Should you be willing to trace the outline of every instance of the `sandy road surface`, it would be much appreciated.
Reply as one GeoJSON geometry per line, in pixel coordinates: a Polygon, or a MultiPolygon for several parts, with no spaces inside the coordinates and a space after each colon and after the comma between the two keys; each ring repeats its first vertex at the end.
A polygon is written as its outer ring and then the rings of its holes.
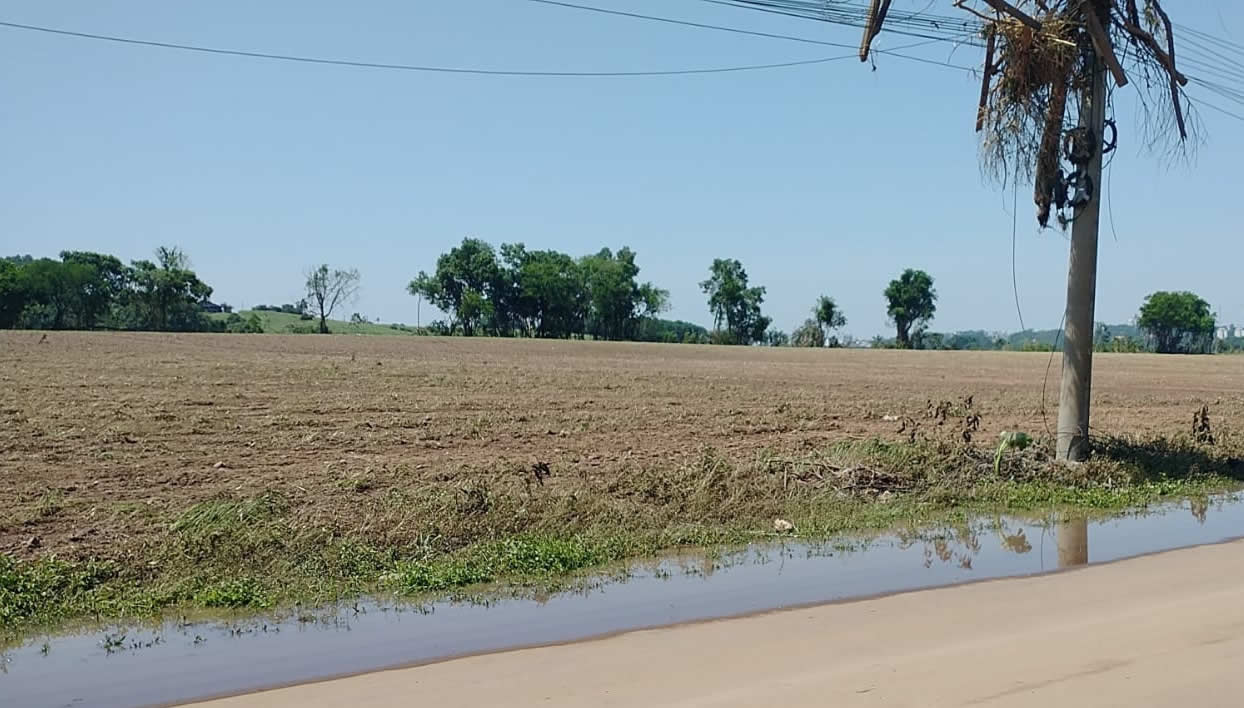
{"type": "Polygon", "coordinates": [[[1032,707],[1065,706],[1240,706],[1244,695],[1244,541],[1158,555],[1056,575],[985,583],[746,618],[633,633],[586,643],[509,652],[289,688],[201,704],[217,708],[275,708],[427,706],[675,706],[682,707],[963,706],[1032,707]]]}

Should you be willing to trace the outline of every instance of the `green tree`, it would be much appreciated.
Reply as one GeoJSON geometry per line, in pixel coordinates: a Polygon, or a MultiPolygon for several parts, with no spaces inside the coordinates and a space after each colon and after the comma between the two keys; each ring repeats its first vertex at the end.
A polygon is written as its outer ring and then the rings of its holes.
{"type": "Polygon", "coordinates": [[[69,263],[46,259],[38,259],[22,265],[16,281],[22,294],[23,306],[17,322],[18,326],[33,329],[75,329],[94,327],[94,316],[88,304],[89,295],[97,281],[96,270],[90,266],[79,263],[69,263]]]}
{"type": "Polygon", "coordinates": [[[587,332],[597,339],[612,340],[632,340],[637,338],[643,322],[668,309],[668,292],[650,283],[640,283],[637,279],[640,270],[635,261],[635,252],[625,246],[615,254],[607,247],[594,255],[579,259],[586,291],[584,320],[587,332]]]}
{"type": "Polygon", "coordinates": [[[80,283],[81,288],[77,295],[79,326],[87,329],[96,327],[120,301],[129,287],[130,270],[116,257],[111,255],[81,251],[63,251],[60,255],[63,263],[71,267],[75,266],[89,269],[80,273],[86,278],[80,283]]]}
{"type": "Polygon", "coordinates": [[[14,327],[17,323],[27,301],[27,293],[23,281],[23,267],[13,260],[4,259],[0,261],[0,328],[7,329],[14,327]]]}
{"type": "Polygon", "coordinates": [[[717,337],[717,341],[746,345],[758,341],[762,341],[771,319],[762,315],[760,308],[766,291],[764,287],[749,287],[747,274],[741,263],[734,259],[715,259],[710,267],[710,277],[699,285],[708,297],[708,304],[714,318],[714,327],[723,334],[717,337]]]}
{"type": "Polygon", "coordinates": [[[179,248],[160,247],[156,252],[158,264],[146,260],[134,261],[127,274],[130,285],[118,317],[119,323],[123,328],[154,331],[203,331],[208,329],[208,321],[202,311],[202,305],[214,291],[189,268],[189,260],[179,248]]]}
{"type": "Polygon", "coordinates": [[[774,347],[786,347],[791,345],[791,337],[784,331],[774,329],[770,329],[765,332],[764,341],[767,346],[774,347]]]}
{"type": "Polygon", "coordinates": [[[1159,353],[1206,353],[1211,350],[1215,319],[1208,302],[1191,292],[1173,292],[1159,291],[1149,295],[1140,309],[1138,325],[1153,342],[1155,350],[1159,353]]]}
{"type": "Polygon", "coordinates": [[[305,285],[308,302],[319,322],[319,333],[328,334],[327,320],[338,306],[353,301],[356,297],[360,281],[360,275],[357,269],[331,269],[326,263],[307,271],[305,275],[305,285]]]}
{"type": "Polygon", "coordinates": [[[907,269],[899,277],[891,282],[883,293],[888,302],[887,313],[896,327],[896,340],[898,348],[912,348],[912,328],[922,329],[933,317],[936,311],[937,294],[933,287],[933,278],[921,270],[907,269]]]}
{"type": "Polygon", "coordinates": [[[527,336],[547,338],[567,338],[583,331],[587,297],[583,274],[578,262],[569,255],[554,251],[528,251],[522,243],[501,245],[502,256],[509,269],[514,287],[512,295],[511,312],[527,336]]]}
{"type": "Polygon", "coordinates": [[[821,348],[825,346],[826,340],[825,332],[818,320],[814,318],[810,318],[802,325],[793,332],[791,338],[791,346],[813,348],[821,348]]]}
{"type": "Polygon", "coordinates": [[[640,325],[638,339],[642,341],[653,342],[695,343],[707,338],[708,332],[704,327],[690,322],[652,318],[647,318],[640,325]]]}
{"type": "Polygon", "coordinates": [[[479,239],[465,238],[460,245],[439,257],[434,274],[430,275],[421,271],[407,288],[411,294],[424,297],[433,305],[450,315],[466,336],[473,336],[478,330],[495,325],[498,319],[504,319],[508,313],[504,307],[499,318],[495,302],[504,300],[510,289],[510,285],[491,245],[479,239]]]}
{"type": "Polygon", "coordinates": [[[813,317],[823,331],[823,340],[829,341],[834,330],[844,327],[847,323],[844,313],[839,309],[834,299],[828,296],[820,296],[813,309],[813,317]]]}

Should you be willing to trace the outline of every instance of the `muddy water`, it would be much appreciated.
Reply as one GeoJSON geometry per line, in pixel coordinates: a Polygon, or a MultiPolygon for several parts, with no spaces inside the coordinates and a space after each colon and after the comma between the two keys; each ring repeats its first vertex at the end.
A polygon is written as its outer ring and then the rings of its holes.
{"type": "Polygon", "coordinates": [[[569,641],[620,631],[988,579],[1038,573],[1244,536],[1244,500],[1235,497],[1155,509],[1143,515],[1099,521],[983,519],[958,529],[934,529],[912,537],[888,536],[865,543],[759,546],[713,558],[685,554],[631,567],[629,576],[588,584],[576,592],[531,599],[500,599],[485,605],[444,602],[420,608],[374,602],[279,619],[248,618],[195,624],[168,623],[154,627],[105,628],[37,639],[0,657],[0,707],[87,706],[102,708],[159,705],[467,654],[537,644],[569,641]]]}

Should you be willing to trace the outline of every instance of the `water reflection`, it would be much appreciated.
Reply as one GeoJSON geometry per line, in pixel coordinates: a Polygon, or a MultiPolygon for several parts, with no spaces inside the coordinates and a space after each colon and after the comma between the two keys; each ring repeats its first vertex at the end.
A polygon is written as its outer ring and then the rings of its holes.
{"type": "Polygon", "coordinates": [[[0,657],[0,704],[32,708],[78,704],[112,708],[183,702],[222,692],[254,690],[268,686],[525,645],[566,641],[615,632],[986,579],[1023,575],[1087,564],[1090,532],[1094,543],[1093,561],[1100,562],[1244,535],[1244,506],[1234,497],[1157,508],[1147,515],[1102,520],[987,518],[940,528],[912,530],[872,539],[840,539],[831,543],[808,544],[793,540],[779,546],[759,545],[723,553],[683,552],[585,580],[562,592],[538,592],[408,606],[385,598],[285,617],[243,618],[197,624],[173,622],[145,627],[107,627],[70,635],[35,639],[0,657]]]}
{"type": "Polygon", "coordinates": [[[1058,551],[1058,567],[1062,569],[1084,565],[1089,562],[1088,547],[1088,522],[1082,519],[1059,522],[1055,532],[1058,551]]]}

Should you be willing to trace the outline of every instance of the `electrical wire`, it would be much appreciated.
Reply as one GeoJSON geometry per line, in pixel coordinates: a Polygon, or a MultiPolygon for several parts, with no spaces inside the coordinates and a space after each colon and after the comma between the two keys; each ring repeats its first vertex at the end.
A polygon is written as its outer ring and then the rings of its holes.
{"type": "Polygon", "coordinates": [[[0,27],[78,38],[133,45],[201,53],[290,62],[358,68],[438,73],[480,75],[489,76],[579,78],[594,77],[646,77],[728,73],[767,70],[828,63],[853,58],[854,54],[786,62],[724,67],[652,71],[536,71],[502,70],[382,63],[237,50],[131,38],[66,30],[57,28],[0,21],[0,27]]]}
{"type": "Polygon", "coordinates": [[[747,30],[739,28],[674,19],[624,11],[603,8],[553,0],[527,0],[528,2],[630,18],[690,27],[734,33],[750,36],[778,39],[803,43],[849,49],[857,49],[854,46],[842,43],[837,43],[790,35],[747,30]]]}
{"type": "Polygon", "coordinates": [[[1017,240],[1018,218],[1018,180],[1013,180],[1013,201],[1011,213],[1012,221],[1012,237],[1011,241],[1012,249],[1012,280],[1014,297],[1019,321],[1021,327],[1021,331],[1027,331],[1024,321],[1018,290],[1017,277],[1017,240]]]}
{"type": "MultiPolygon", "coordinates": [[[[683,20],[585,5],[557,0],[526,0],[534,3],[642,20],[757,37],[783,40],[829,47],[857,50],[855,45],[808,38],[793,35],[755,31],[734,27],[683,20]]],[[[914,48],[948,40],[937,38],[903,45],[889,49],[873,49],[875,53],[884,54],[916,62],[941,66],[967,72],[976,72],[974,68],[898,53],[902,50],[914,48]]]]}
{"type": "MultiPolygon", "coordinates": [[[[870,9],[867,5],[844,2],[826,3],[820,0],[701,0],[707,3],[768,13],[783,16],[862,28],[866,26],[870,17],[870,9]]],[[[981,35],[982,25],[979,21],[961,16],[930,15],[922,11],[915,12],[891,10],[881,31],[894,34],[945,41],[955,41],[957,37],[970,36],[974,37],[973,41],[963,40],[964,45],[985,46],[981,35]]]]}

